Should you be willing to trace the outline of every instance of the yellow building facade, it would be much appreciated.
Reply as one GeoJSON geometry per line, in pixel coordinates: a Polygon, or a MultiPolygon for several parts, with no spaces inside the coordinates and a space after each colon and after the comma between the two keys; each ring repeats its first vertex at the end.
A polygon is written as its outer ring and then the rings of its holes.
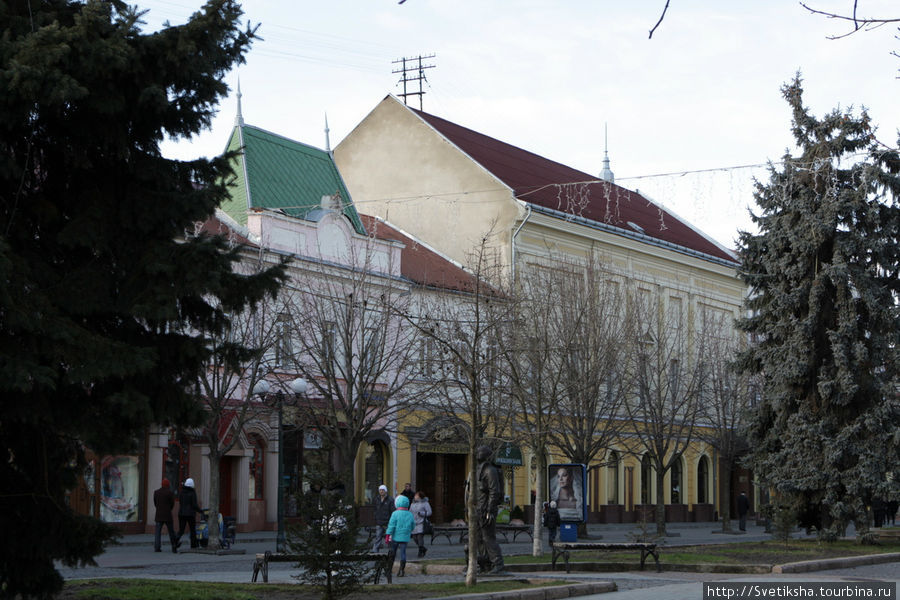
{"type": "MultiPolygon", "coordinates": [[[[634,191],[615,185],[610,173],[601,179],[407,106],[389,95],[334,149],[335,161],[359,211],[384,219],[463,265],[487,235],[493,257],[511,281],[528,266],[562,258],[577,260],[595,254],[630,287],[652,294],[662,310],[677,310],[692,328],[705,310],[736,319],[747,291],[737,276],[738,257],[683,220],[634,191]]],[[[450,423],[425,411],[402,426],[385,465],[393,470],[400,489],[405,481],[424,488],[448,518],[455,508],[469,464],[450,423]]],[[[646,505],[655,503],[657,483],[631,436],[624,435],[587,469],[588,510],[591,520],[613,522],[639,520],[646,505]]],[[[711,520],[719,507],[723,477],[715,449],[695,440],[662,481],[668,521],[711,520]]],[[[507,494],[512,505],[529,506],[538,475],[535,458],[523,447],[522,465],[506,467],[507,494]]],[[[546,458],[549,463],[569,462],[557,451],[546,458]]]]}

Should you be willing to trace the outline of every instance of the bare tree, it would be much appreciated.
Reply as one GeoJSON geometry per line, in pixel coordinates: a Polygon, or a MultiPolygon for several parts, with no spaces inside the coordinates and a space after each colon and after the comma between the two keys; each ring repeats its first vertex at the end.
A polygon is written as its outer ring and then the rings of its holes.
{"type": "MultiPolygon", "coordinates": [[[[210,467],[208,509],[210,521],[208,545],[212,548],[221,548],[221,535],[216,524],[220,510],[220,462],[242,438],[249,423],[266,418],[271,414],[271,408],[251,395],[250,391],[268,375],[269,367],[265,358],[275,342],[274,324],[271,312],[272,297],[238,315],[227,315],[230,324],[218,334],[209,337],[210,358],[207,371],[196,383],[196,394],[204,410],[204,419],[200,427],[201,435],[208,448],[208,458],[210,467]]],[[[256,256],[249,255],[243,263],[243,270],[260,272],[266,265],[266,253],[260,250],[256,256]]]]}
{"type": "MultiPolygon", "coordinates": [[[[427,338],[423,341],[426,352],[424,369],[436,380],[430,401],[432,410],[464,420],[470,463],[468,479],[471,490],[477,490],[476,449],[483,444],[498,448],[503,436],[508,434],[512,412],[510,402],[509,383],[501,362],[500,343],[504,338],[503,330],[510,325],[515,315],[513,298],[504,291],[499,262],[491,245],[492,232],[487,232],[476,247],[469,261],[471,285],[468,291],[457,293],[422,291],[422,304],[414,314],[407,314],[408,322],[427,338]]],[[[476,578],[480,519],[476,512],[476,493],[468,493],[465,501],[469,533],[466,586],[476,585],[476,578]]]]}
{"type": "MultiPolygon", "coordinates": [[[[692,351],[686,316],[686,308],[674,297],[664,303],[652,289],[630,289],[625,305],[627,312],[626,320],[629,342],[625,347],[625,381],[628,387],[624,403],[625,410],[631,422],[635,451],[648,457],[655,472],[656,503],[655,516],[657,535],[666,535],[664,476],[681,458],[693,439],[698,413],[703,375],[696,348],[692,351]]],[[[703,341],[695,338],[694,343],[703,341]]]]}
{"type": "MultiPolygon", "coordinates": [[[[537,463],[533,523],[533,532],[541,531],[541,503],[545,495],[543,475],[547,468],[547,457],[552,431],[558,420],[560,399],[565,395],[568,384],[567,372],[563,367],[563,361],[574,341],[566,335],[567,329],[562,322],[569,312],[561,309],[563,302],[569,300],[566,293],[572,274],[568,269],[528,265],[520,273],[516,292],[518,296],[515,307],[514,326],[503,329],[505,338],[501,344],[504,366],[508,373],[512,403],[517,413],[515,436],[522,444],[530,449],[537,463]]],[[[532,554],[540,557],[543,553],[542,536],[534,534],[532,554]]]]}
{"type": "Polygon", "coordinates": [[[296,399],[296,409],[290,414],[294,426],[316,432],[333,452],[334,484],[344,486],[348,502],[355,500],[354,465],[360,446],[373,431],[395,431],[397,418],[409,410],[413,397],[409,382],[415,355],[417,329],[403,326],[401,315],[407,312],[409,289],[407,285],[387,275],[383,264],[379,264],[371,247],[353,252],[346,267],[310,260],[302,286],[298,283],[284,294],[278,319],[281,327],[275,360],[309,380],[309,391],[296,399]]]}
{"type": "Polygon", "coordinates": [[[703,440],[718,451],[720,464],[726,475],[722,483],[721,512],[723,533],[731,531],[730,516],[732,476],[739,459],[748,446],[742,431],[753,399],[753,389],[748,376],[739,374],[735,368],[735,359],[740,346],[734,327],[734,318],[731,312],[710,307],[701,307],[699,314],[700,326],[699,335],[703,337],[700,359],[704,375],[698,423],[702,426],[697,429],[697,439],[703,440]]]}
{"type": "Polygon", "coordinates": [[[622,412],[625,388],[621,383],[623,375],[620,355],[625,333],[623,326],[621,288],[617,278],[595,254],[591,253],[584,262],[567,264],[568,277],[561,282],[558,303],[561,315],[558,334],[560,339],[567,340],[560,363],[567,384],[561,395],[556,423],[550,435],[551,442],[572,462],[590,465],[601,451],[610,447],[613,440],[619,436],[625,423],[622,412]]]}

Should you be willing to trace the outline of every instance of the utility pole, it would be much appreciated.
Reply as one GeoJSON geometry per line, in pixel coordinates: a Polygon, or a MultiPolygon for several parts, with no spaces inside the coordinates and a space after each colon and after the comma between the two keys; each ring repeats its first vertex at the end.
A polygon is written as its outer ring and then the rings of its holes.
{"type": "Polygon", "coordinates": [[[392,73],[398,73],[402,74],[400,81],[397,82],[403,84],[403,93],[398,95],[404,99],[404,104],[408,105],[407,96],[419,96],[420,110],[423,110],[423,82],[427,81],[424,71],[426,69],[435,67],[435,64],[424,65],[423,60],[434,58],[436,54],[425,55],[427,56],[420,55],[414,58],[403,58],[393,61],[392,64],[401,64],[401,68],[393,70],[392,73]],[[418,91],[408,91],[408,83],[418,81],[418,91]],[[418,73],[411,77],[410,73],[418,73]]]}

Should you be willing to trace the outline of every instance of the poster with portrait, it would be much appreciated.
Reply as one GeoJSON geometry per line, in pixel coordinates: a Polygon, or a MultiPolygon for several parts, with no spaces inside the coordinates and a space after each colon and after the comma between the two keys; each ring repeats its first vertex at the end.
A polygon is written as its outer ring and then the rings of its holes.
{"type": "Polygon", "coordinates": [[[569,522],[581,522],[586,520],[586,505],[585,490],[586,468],[584,464],[551,464],[548,468],[550,501],[556,502],[556,506],[562,521],[569,522]]]}
{"type": "Polygon", "coordinates": [[[139,518],[138,505],[141,477],[140,460],[138,456],[116,455],[104,457],[101,464],[101,495],[100,518],[105,522],[111,523],[126,522],[137,522],[139,518]]]}

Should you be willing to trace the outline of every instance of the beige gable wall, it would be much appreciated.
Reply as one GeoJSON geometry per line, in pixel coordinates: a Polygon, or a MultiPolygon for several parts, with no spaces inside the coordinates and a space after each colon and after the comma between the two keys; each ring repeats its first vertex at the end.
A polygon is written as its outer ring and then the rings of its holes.
{"type": "Polygon", "coordinates": [[[334,150],[336,163],[360,212],[380,217],[426,241],[460,263],[468,264],[471,253],[493,224],[494,239],[492,243],[504,265],[510,265],[511,237],[515,221],[522,212],[510,189],[479,166],[393,97],[386,97],[334,150]]]}

